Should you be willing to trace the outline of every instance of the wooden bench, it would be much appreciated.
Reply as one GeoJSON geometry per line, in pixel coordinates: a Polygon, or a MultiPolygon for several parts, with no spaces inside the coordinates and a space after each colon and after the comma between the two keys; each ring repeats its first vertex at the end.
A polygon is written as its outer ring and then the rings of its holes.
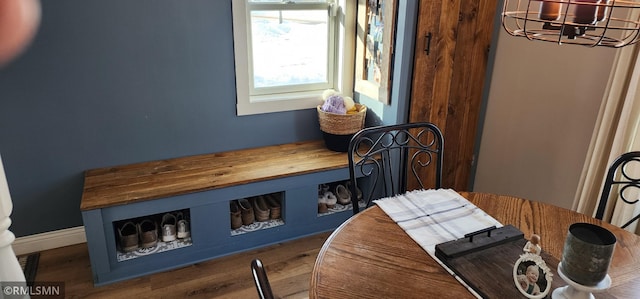
{"type": "Polygon", "coordinates": [[[353,213],[346,209],[323,215],[317,213],[317,191],[320,184],[339,182],[349,179],[347,154],[328,150],[322,141],[308,141],[287,144],[170,159],[95,169],[86,171],[81,207],[90,255],[95,284],[100,285],[191,264],[212,258],[301,237],[333,229],[353,213]],[[117,224],[174,211],[183,211],[190,216],[191,238],[187,244],[171,244],[171,250],[144,252],[134,257],[123,258],[117,247],[117,224]],[[258,195],[278,193],[282,201],[282,223],[249,233],[234,234],[230,227],[229,201],[258,195]]]}

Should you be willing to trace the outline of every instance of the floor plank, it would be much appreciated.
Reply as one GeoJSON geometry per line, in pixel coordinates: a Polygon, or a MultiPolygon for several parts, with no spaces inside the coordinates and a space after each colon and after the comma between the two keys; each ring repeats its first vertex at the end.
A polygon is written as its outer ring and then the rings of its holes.
{"type": "Polygon", "coordinates": [[[253,258],[260,258],[265,266],[274,292],[278,298],[292,299],[307,298],[310,275],[317,254],[331,232],[327,232],[238,254],[212,260],[177,269],[98,287],[93,286],[88,250],[86,243],[48,250],[41,253],[35,281],[46,282],[55,282],[64,281],[66,298],[229,298],[256,298],[257,294],[250,270],[250,263],[253,258]]]}

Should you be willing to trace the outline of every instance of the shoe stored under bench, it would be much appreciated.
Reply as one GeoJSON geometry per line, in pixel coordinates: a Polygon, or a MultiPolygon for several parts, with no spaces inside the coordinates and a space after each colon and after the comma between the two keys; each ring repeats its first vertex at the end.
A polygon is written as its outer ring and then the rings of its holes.
{"type": "Polygon", "coordinates": [[[94,283],[100,285],[179,267],[222,256],[330,230],[336,227],[351,215],[350,207],[345,206],[329,213],[318,214],[318,187],[323,184],[345,181],[349,178],[347,154],[327,150],[322,141],[307,141],[273,146],[199,155],[88,170],[85,174],[81,208],[89,250],[94,283]],[[156,219],[167,213],[183,213],[189,217],[190,238],[167,242],[159,242],[155,248],[142,248],[132,253],[124,253],[118,245],[118,226],[126,222],[156,219]],[[279,197],[281,205],[281,218],[276,221],[257,223],[234,230],[230,224],[230,201],[268,194],[279,197]]]}

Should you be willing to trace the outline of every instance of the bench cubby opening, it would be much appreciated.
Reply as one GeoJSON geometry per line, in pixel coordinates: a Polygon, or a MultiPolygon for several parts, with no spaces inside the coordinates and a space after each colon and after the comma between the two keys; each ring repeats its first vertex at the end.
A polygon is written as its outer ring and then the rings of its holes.
{"type": "MultiPolygon", "coordinates": [[[[341,180],[339,181],[335,181],[318,185],[318,211],[317,216],[320,217],[330,215],[336,213],[347,213],[352,214],[353,206],[351,199],[351,193],[349,190],[349,180],[341,180]],[[334,200],[330,198],[334,196],[334,200]]],[[[362,209],[365,206],[364,201],[357,202],[362,209]]]]}
{"type": "Polygon", "coordinates": [[[118,262],[134,259],[139,257],[162,252],[178,249],[192,245],[192,240],[190,234],[190,220],[189,209],[177,210],[114,221],[113,225],[115,241],[117,245],[116,257],[118,262]],[[173,240],[163,240],[163,220],[166,215],[171,215],[175,219],[174,223],[173,240]],[[178,233],[178,223],[180,220],[185,226],[181,233],[178,233]],[[129,250],[127,247],[127,238],[132,238],[130,239],[129,250]],[[150,240],[150,234],[154,236],[150,240]],[[154,239],[156,241],[151,243],[154,239]]]}
{"type": "Polygon", "coordinates": [[[229,206],[231,221],[231,235],[233,236],[276,227],[285,224],[282,207],[284,203],[284,192],[274,192],[272,193],[259,195],[230,201],[229,206]],[[252,221],[246,221],[243,211],[247,209],[251,209],[252,221]],[[266,213],[261,219],[259,213],[257,206],[265,205],[262,210],[266,209],[266,213]]]}

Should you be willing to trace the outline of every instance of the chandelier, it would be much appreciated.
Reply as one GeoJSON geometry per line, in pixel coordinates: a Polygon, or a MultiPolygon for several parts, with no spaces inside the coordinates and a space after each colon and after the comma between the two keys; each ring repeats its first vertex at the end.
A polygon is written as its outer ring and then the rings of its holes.
{"type": "Polygon", "coordinates": [[[530,40],[537,40],[565,44],[574,44],[593,47],[598,46],[617,48],[636,43],[640,38],[640,0],[505,0],[502,16],[502,24],[505,30],[512,36],[526,37],[530,40]]]}

